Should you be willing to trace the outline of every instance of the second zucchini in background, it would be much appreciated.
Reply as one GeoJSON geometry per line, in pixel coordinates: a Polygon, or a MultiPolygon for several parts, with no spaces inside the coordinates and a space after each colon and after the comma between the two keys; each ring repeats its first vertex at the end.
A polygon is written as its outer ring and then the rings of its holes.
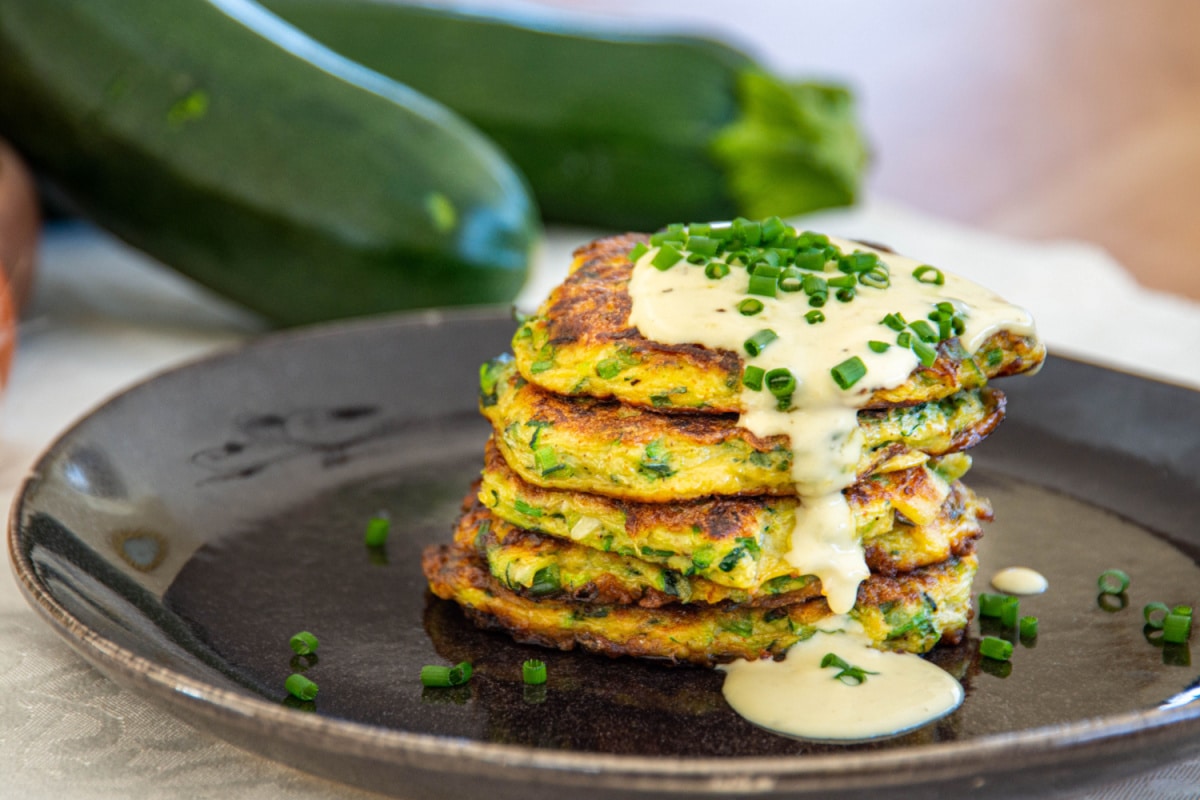
{"type": "Polygon", "coordinates": [[[672,220],[787,215],[854,202],[867,157],[850,94],[842,88],[812,83],[787,83],[766,72],[747,55],[718,42],[696,37],[614,33],[563,21],[563,17],[469,13],[377,0],[263,0],[264,5],[343,55],[433,97],[466,117],[500,144],[527,176],[547,219],[619,228],[654,229],[672,220]]]}

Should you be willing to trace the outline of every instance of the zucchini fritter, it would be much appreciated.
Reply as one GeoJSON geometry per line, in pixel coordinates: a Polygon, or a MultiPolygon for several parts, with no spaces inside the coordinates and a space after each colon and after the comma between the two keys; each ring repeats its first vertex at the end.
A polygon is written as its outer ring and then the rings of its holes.
{"type": "MultiPolygon", "coordinates": [[[[421,564],[432,591],[439,597],[456,601],[479,626],[507,631],[516,641],[567,650],[577,647],[611,656],[634,656],[675,663],[711,665],[739,658],[752,659],[782,655],[791,645],[814,634],[815,624],[831,614],[824,599],[818,598],[769,609],[745,606],[689,604],[650,608],[633,605],[609,605],[543,598],[532,600],[505,589],[491,574],[474,548],[457,545],[433,545],[425,550],[421,564]]],[[[928,651],[941,640],[959,641],[970,614],[970,584],[978,565],[974,554],[894,577],[873,576],[859,587],[858,601],[849,615],[860,622],[875,645],[886,649],[919,653],[928,651]]]]}
{"type": "MultiPolygon", "coordinates": [[[[760,567],[759,575],[775,575],[750,589],[734,588],[710,581],[693,570],[679,571],[661,563],[672,558],[668,551],[603,551],[517,527],[495,516],[478,503],[460,519],[454,538],[462,546],[474,546],[487,563],[491,573],[505,588],[530,598],[547,597],[605,604],[636,604],[650,608],[679,603],[734,603],[773,608],[822,595],[820,579],[800,573],[776,555],[768,556],[746,539],[733,552],[733,558],[760,567]]],[[[866,545],[872,572],[892,576],[973,552],[975,539],[982,533],[976,514],[966,514],[948,504],[943,516],[926,526],[900,525],[866,545]]]]}
{"type": "MultiPolygon", "coordinates": [[[[792,455],[786,435],[763,439],[738,426],[732,415],[686,415],[661,413],[618,403],[590,398],[567,398],[541,390],[524,380],[509,361],[500,360],[484,367],[482,384],[482,411],[494,427],[496,444],[510,467],[529,483],[545,487],[568,489],[649,502],[684,500],[712,495],[793,494],[795,490],[791,472],[792,455]]],[[[866,444],[857,470],[860,477],[924,462],[925,455],[940,455],[967,449],[985,438],[1004,417],[1005,399],[1000,391],[986,388],[960,392],[937,401],[913,406],[859,411],[859,426],[866,444]]]]}
{"type": "MultiPolygon", "coordinates": [[[[517,364],[524,378],[546,390],[563,394],[615,398],[625,403],[665,410],[699,410],[711,413],[739,413],[743,363],[739,354],[692,345],[667,345],[645,339],[627,322],[632,304],[628,288],[633,266],[627,257],[628,251],[646,236],[631,234],[600,239],[576,251],[569,278],[555,289],[536,314],[523,322],[512,342],[517,364]]],[[[876,391],[866,402],[865,407],[885,407],[935,401],[960,391],[983,387],[990,378],[1030,371],[1045,359],[1045,348],[1036,338],[998,332],[971,357],[955,338],[941,342],[937,359],[931,366],[915,369],[907,382],[896,388],[876,391]]]]}
{"type": "MultiPolygon", "coordinates": [[[[710,497],[697,500],[661,503],[637,503],[575,491],[544,489],[523,481],[509,469],[493,443],[489,442],[478,497],[498,518],[514,526],[569,540],[590,549],[638,557],[642,561],[730,588],[752,590],[794,571],[785,559],[798,501],[795,497],[710,497]]],[[[939,561],[951,555],[949,538],[979,534],[978,520],[990,519],[990,507],[957,480],[970,462],[966,455],[952,455],[936,464],[946,478],[924,465],[873,476],[845,491],[860,538],[864,541],[868,565],[879,572],[905,571],[939,561]],[[921,527],[908,542],[902,538],[914,523],[921,527]],[[957,532],[946,533],[950,522],[957,532]]]]}

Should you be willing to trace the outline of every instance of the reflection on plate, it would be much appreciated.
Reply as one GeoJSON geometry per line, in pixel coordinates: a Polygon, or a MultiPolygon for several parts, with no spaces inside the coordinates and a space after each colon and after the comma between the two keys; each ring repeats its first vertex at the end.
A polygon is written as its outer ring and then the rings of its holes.
{"type": "Polygon", "coordinates": [[[287,334],[166,374],[114,400],[68,432],[43,459],[22,494],[9,538],[15,567],[29,600],[76,649],[114,678],[158,698],[183,717],[239,745],[325,776],[406,796],[572,797],[728,795],[927,796],[933,791],[1031,795],[1065,784],[1113,778],[1183,754],[1200,743],[1200,702],[1190,702],[1197,677],[1189,649],[1158,647],[1143,636],[1139,609],[1149,601],[1200,603],[1199,452],[1176,432],[1200,430],[1200,394],[1073,362],[1053,359],[1038,379],[1006,381],[1014,416],[978,451],[973,483],[994,501],[998,516],[982,543],[979,590],[999,567],[1034,566],[1051,580],[1049,593],[1023,600],[1022,612],[1041,618],[1039,639],[1018,643],[1011,664],[979,659],[977,620],[967,642],[932,657],[964,682],[968,696],[961,709],[931,726],[888,740],[850,746],[807,743],[773,735],[743,722],[723,703],[718,673],[534,649],[471,627],[454,605],[430,597],[419,570],[419,553],[427,543],[446,539],[460,501],[478,466],[486,426],[474,411],[476,364],[505,348],[512,325],[495,313],[424,314],[287,334]],[[416,677],[422,663],[474,662],[471,684],[455,689],[422,689],[416,677]],[[1124,607],[1097,604],[1095,576],[1116,565],[1134,576],[1124,607]],[[392,534],[386,549],[368,550],[361,541],[365,521],[382,509],[392,514],[392,534]],[[299,670],[322,687],[314,703],[287,700],[282,680],[299,670]],[[546,659],[551,680],[541,689],[522,686],[519,665],[530,656],[546,659]],[[294,657],[286,639],[301,628],[318,633],[322,646],[316,657],[294,657]]]}

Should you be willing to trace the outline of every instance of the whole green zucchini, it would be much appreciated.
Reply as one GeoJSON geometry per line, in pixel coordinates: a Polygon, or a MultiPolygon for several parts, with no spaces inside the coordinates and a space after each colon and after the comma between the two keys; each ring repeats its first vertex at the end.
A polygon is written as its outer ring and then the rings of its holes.
{"type": "Polygon", "coordinates": [[[411,89],[345,60],[248,0],[3,0],[0,4],[0,132],[9,138],[86,213],[133,245],[279,324],[290,324],[422,306],[498,302],[510,299],[521,286],[540,225],[523,180],[497,148],[457,115],[411,89]]]}
{"type": "Polygon", "coordinates": [[[266,6],[341,54],[427,94],[462,114],[501,145],[528,177],[546,218],[645,231],[679,219],[710,220],[742,214],[755,219],[853,203],[866,161],[866,148],[857,127],[851,95],[842,88],[810,83],[788,84],[767,73],[748,56],[722,43],[695,37],[603,32],[564,17],[469,13],[382,0],[262,0],[266,6]]]}

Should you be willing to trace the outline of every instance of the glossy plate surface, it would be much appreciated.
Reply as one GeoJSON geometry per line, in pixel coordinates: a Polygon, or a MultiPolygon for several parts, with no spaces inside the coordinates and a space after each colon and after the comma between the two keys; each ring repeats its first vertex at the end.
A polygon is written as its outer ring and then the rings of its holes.
{"type": "Polygon", "coordinates": [[[954,715],[906,736],[859,746],[816,745],[773,735],[742,722],[722,701],[718,673],[541,650],[473,629],[453,605],[429,597],[418,565],[423,546],[447,539],[461,499],[479,468],[487,426],[475,409],[477,364],[506,349],[513,325],[498,313],[422,314],[284,334],[164,374],[117,397],[72,428],[41,459],[14,509],[9,539],[16,574],[29,601],[80,653],[119,682],[141,689],[190,722],[248,749],[319,774],[380,791],[411,797],[534,797],[833,796],[1030,795],[1128,774],[1194,752],[1200,744],[1200,693],[1188,646],[1165,647],[1144,637],[1140,608],[1153,600],[1200,605],[1200,394],[1055,357],[1037,377],[1006,380],[1010,419],[978,451],[969,484],[992,499],[998,513],[983,542],[977,592],[1002,566],[1028,565],[1049,577],[1050,592],[1023,601],[1022,611],[1042,620],[1037,641],[1018,642],[1010,665],[978,658],[979,621],[964,646],[939,650],[933,658],[963,681],[968,699],[954,715]],[[422,690],[417,675],[422,664],[473,661],[475,678],[460,690],[422,690]],[[1098,603],[1095,577],[1108,567],[1123,567],[1134,579],[1126,597],[1098,603]],[[383,509],[391,515],[391,536],[385,550],[368,550],[361,541],[367,519],[383,509]],[[287,701],[282,681],[300,670],[322,687],[314,704],[287,701]],[[551,679],[542,692],[521,685],[520,663],[531,656],[546,659],[551,679]],[[294,657],[286,640],[303,628],[321,637],[318,658],[294,657]]]}

